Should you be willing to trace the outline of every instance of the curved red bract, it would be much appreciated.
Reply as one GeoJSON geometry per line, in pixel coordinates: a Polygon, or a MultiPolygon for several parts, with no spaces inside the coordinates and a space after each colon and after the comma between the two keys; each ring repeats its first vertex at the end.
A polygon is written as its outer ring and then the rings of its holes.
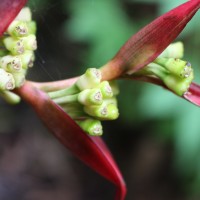
{"type": "Polygon", "coordinates": [[[9,25],[14,19],[20,11],[24,6],[26,4],[27,0],[0,0],[0,37],[4,33],[9,25]]]}
{"type": "Polygon", "coordinates": [[[15,92],[26,102],[31,105],[45,125],[59,140],[66,147],[82,161],[104,177],[114,183],[117,187],[117,193],[116,200],[123,200],[126,193],[126,189],[124,181],[122,176],[110,152],[105,144],[101,138],[92,137],[86,134],[60,107],[56,104],[43,92],[33,86],[28,81],[19,89],[15,92]]]}
{"type": "Polygon", "coordinates": [[[160,53],[177,37],[194,15],[200,7],[200,0],[192,0],[183,4],[164,14],[153,21],[146,26],[134,35],[125,43],[112,60],[102,67],[103,79],[108,80],[114,79],[124,75],[128,73],[133,73],[139,70],[157,58],[160,53]]]}

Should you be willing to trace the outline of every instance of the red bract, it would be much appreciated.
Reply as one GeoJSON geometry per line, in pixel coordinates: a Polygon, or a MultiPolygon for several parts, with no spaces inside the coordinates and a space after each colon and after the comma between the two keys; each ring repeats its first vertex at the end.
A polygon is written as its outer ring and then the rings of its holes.
{"type": "Polygon", "coordinates": [[[0,0],[0,36],[4,33],[9,25],[17,15],[23,7],[27,1],[28,0],[0,0]]]}
{"type": "Polygon", "coordinates": [[[200,85],[196,84],[197,83],[192,83],[190,86],[189,91],[184,94],[183,97],[187,100],[193,103],[198,106],[200,106],[200,85]]]}
{"type": "Polygon", "coordinates": [[[91,137],[83,132],[81,128],[56,104],[43,92],[39,90],[27,82],[25,85],[15,92],[20,95],[22,99],[32,106],[40,118],[48,128],[60,141],[62,143],[81,160],[86,164],[103,176],[112,182],[117,185],[117,193],[116,200],[123,200],[126,193],[126,189],[124,181],[118,168],[110,152],[105,144],[101,138],[91,137]]]}
{"type": "Polygon", "coordinates": [[[137,71],[157,58],[160,53],[176,38],[193,16],[200,7],[200,0],[191,0],[181,5],[161,16],[146,26],[137,33],[131,37],[119,51],[112,60],[105,65],[102,69],[104,79],[107,80],[113,79],[122,76],[126,73],[132,73],[137,71]]]}

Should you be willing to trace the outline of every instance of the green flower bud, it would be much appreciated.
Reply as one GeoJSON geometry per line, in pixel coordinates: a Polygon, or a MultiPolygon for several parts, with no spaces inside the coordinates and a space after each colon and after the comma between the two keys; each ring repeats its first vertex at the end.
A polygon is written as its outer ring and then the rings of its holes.
{"type": "Polygon", "coordinates": [[[19,13],[15,19],[15,20],[24,21],[31,21],[32,17],[31,11],[30,8],[26,7],[24,7],[19,13]]]}
{"type": "Polygon", "coordinates": [[[107,118],[105,117],[108,115],[107,104],[103,103],[104,104],[98,105],[84,106],[84,111],[91,116],[101,119],[107,118]]]}
{"type": "Polygon", "coordinates": [[[101,90],[97,88],[93,89],[88,89],[84,90],[78,94],[78,100],[81,104],[86,105],[98,105],[102,104],[103,101],[102,96],[101,90]]]}
{"type": "Polygon", "coordinates": [[[7,50],[8,50],[14,55],[18,55],[24,53],[25,49],[24,48],[23,40],[21,39],[15,39],[11,37],[7,37],[3,39],[3,42],[7,50]]]}
{"type": "Polygon", "coordinates": [[[104,99],[104,102],[107,104],[114,104],[116,107],[118,105],[117,100],[117,98],[115,97],[110,98],[104,99]]]}
{"type": "Polygon", "coordinates": [[[25,50],[29,50],[33,51],[37,49],[37,45],[36,36],[32,34],[30,35],[26,36],[28,37],[23,37],[23,43],[25,50]]]}
{"type": "Polygon", "coordinates": [[[15,87],[18,88],[19,88],[24,84],[25,80],[26,70],[22,70],[21,72],[12,73],[15,83],[15,87]]]}
{"type": "Polygon", "coordinates": [[[26,23],[27,22],[19,21],[13,21],[9,26],[7,30],[8,34],[9,34],[14,37],[23,37],[28,35],[28,27],[26,23]]]}
{"type": "Polygon", "coordinates": [[[112,87],[111,89],[110,85],[108,81],[104,81],[102,82],[96,87],[100,88],[102,94],[104,98],[109,98],[113,96],[112,87]]]}
{"type": "Polygon", "coordinates": [[[21,57],[8,55],[3,57],[0,60],[0,67],[7,71],[8,72],[19,72],[22,68],[22,63],[20,58],[21,57]]]}
{"type": "Polygon", "coordinates": [[[173,91],[178,95],[182,96],[188,89],[194,77],[193,72],[193,70],[190,71],[189,76],[183,78],[183,77],[177,74],[171,73],[164,68],[157,64],[153,63],[152,63],[142,70],[146,70],[150,75],[154,75],[161,79],[167,87],[173,91]]]}
{"type": "Polygon", "coordinates": [[[172,58],[179,58],[179,59],[183,58],[184,54],[184,46],[182,42],[175,42],[177,43],[173,43],[168,46],[160,55],[159,57],[172,58]]]}
{"type": "Polygon", "coordinates": [[[15,88],[15,82],[12,74],[8,73],[3,69],[0,69],[0,90],[11,90],[15,88]]]}
{"type": "Polygon", "coordinates": [[[181,96],[186,92],[187,92],[190,85],[191,84],[194,77],[193,72],[191,72],[189,77],[185,79],[183,79],[179,77],[172,75],[169,74],[163,77],[163,81],[167,87],[173,91],[178,95],[181,96]]]}
{"type": "Polygon", "coordinates": [[[81,76],[80,76],[76,83],[77,86],[81,91],[86,89],[90,89],[96,87],[100,82],[102,77],[101,75],[101,71],[95,68],[90,68],[81,76]]]}
{"type": "Polygon", "coordinates": [[[31,22],[27,22],[28,30],[29,30],[29,34],[31,34],[35,35],[37,30],[36,22],[34,21],[29,21],[31,22]]]}
{"type": "Polygon", "coordinates": [[[112,120],[116,119],[119,115],[118,109],[117,108],[115,104],[108,104],[104,102],[103,103],[103,104],[98,106],[94,105],[90,106],[86,106],[84,107],[84,111],[91,116],[92,116],[98,119],[103,120],[112,120]]]}
{"type": "Polygon", "coordinates": [[[80,121],[77,121],[78,125],[86,132],[90,135],[93,136],[101,136],[103,133],[103,129],[100,121],[98,120],[92,119],[93,118],[84,120],[80,121]]]}
{"type": "Polygon", "coordinates": [[[35,58],[34,53],[31,51],[26,51],[24,54],[20,55],[21,60],[22,64],[22,68],[25,69],[32,67],[33,67],[33,65],[35,58]]]}
{"type": "Polygon", "coordinates": [[[118,118],[119,116],[119,111],[116,105],[117,104],[110,103],[106,105],[108,106],[107,107],[108,113],[106,117],[106,120],[114,120],[118,118]]]}
{"type": "Polygon", "coordinates": [[[8,103],[12,104],[16,104],[20,102],[21,98],[19,96],[12,92],[4,90],[5,91],[1,91],[0,94],[0,96],[8,103]]]}
{"type": "Polygon", "coordinates": [[[154,62],[159,65],[160,65],[169,71],[169,73],[172,73],[180,77],[181,78],[188,78],[192,72],[193,71],[191,67],[191,64],[189,62],[180,60],[181,59],[169,58],[157,58],[154,62]]]}

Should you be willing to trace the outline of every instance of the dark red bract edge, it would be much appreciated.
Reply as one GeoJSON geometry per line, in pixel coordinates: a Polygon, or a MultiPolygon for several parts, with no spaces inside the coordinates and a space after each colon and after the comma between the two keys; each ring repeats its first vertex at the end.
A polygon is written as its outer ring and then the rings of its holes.
{"type": "Polygon", "coordinates": [[[0,37],[4,33],[11,22],[13,21],[20,11],[24,6],[26,4],[27,0],[0,0],[0,37]]]}
{"type": "Polygon", "coordinates": [[[184,98],[189,101],[198,106],[200,106],[200,85],[196,84],[197,83],[192,83],[190,86],[189,90],[183,95],[184,98]]]}

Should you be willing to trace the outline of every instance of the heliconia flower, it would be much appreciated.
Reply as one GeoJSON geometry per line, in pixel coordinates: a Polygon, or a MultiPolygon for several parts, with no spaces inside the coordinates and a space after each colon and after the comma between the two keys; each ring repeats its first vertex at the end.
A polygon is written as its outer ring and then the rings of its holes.
{"type": "Polygon", "coordinates": [[[176,38],[186,25],[191,19],[200,7],[200,0],[191,0],[177,7],[163,15],[159,17],[149,24],[143,28],[129,39],[122,47],[112,60],[105,64],[102,68],[103,79],[108,80],[114,79],[124,75],[125,74],[131,74],[137,71],[151,62],[157,58],[160,53],[176,38]]]}
{"type": "MultiPolygon", "coordinates": [[[[46,93],[40,90],[42,88],[41,84],[34,83],[26,81],[24,85],[13,91],[17,94],[25,101],[32,106],[40,118],[51,132],[72,152],[81,160],[97,172],[116,185],[117,191],[116,200],[125,200],[126,189],[124,181],[122,176],[108,148],[101,138],[97,137],[92,137],[86,134],[64,110],[50,99],[46,93]]],[[[178,35],[200,7],[200,0],[191,0],[181,5],[158,18],[133,36],[120,50],[113,59],[109,62],[101,69],[104,81],[123,77],[126,74],[132,74],[145,66],[154,60],[178,35]]],[[[1,36],[26,2],[25,0],[0,0],[0,36],[1,36]]],[[[184,94],[184,97],[194,102],[199,102],[199,87],[194,84],[192,84],[188,94],[184,94]]],[[[60,83],[52,83],[43,84],[43,88],[48,87],[50,92],[51,87],[57,88],[60,83]]],[[[159,80],[155,80],[157,83],[162,85],[159,80]]]]}
{"type": "Polygon", "coordinates": [[[36,88],[29,82],[27,82],[19,89],[15,92],[24,100],[33,107],[36,112],[40,118],[47,127],[59,140],[66,147],[81,160],[86,164],[103,176],[112,182],[117,186],[117,193],[116,200],[123,200],[126,193],[126,189],[124,181],[122,176],[110,152],[105,144],[101,138],[97,137],[92,137],[86,134],[62,109],[49,98],[47,94],[36,88]]]}

